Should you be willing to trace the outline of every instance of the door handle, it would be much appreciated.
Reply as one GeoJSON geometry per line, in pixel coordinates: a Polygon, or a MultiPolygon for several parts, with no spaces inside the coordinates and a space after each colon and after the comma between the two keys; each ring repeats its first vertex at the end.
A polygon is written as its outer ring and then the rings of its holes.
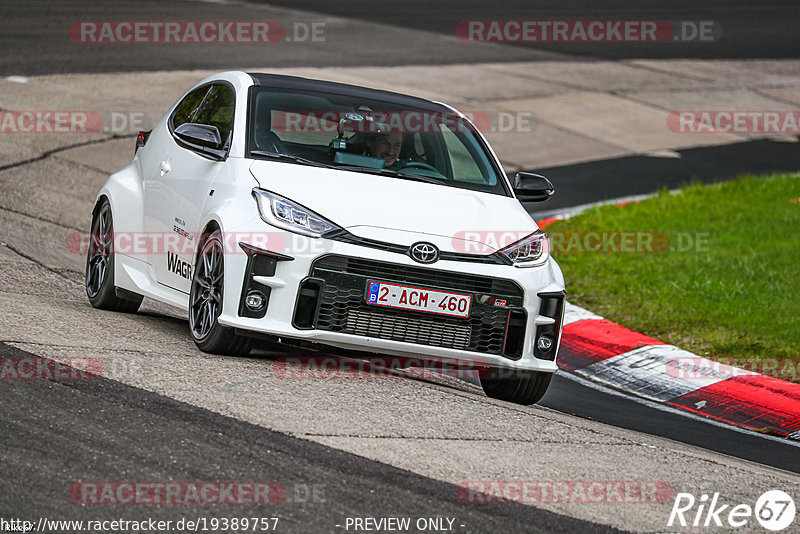
{"type": "Polygon", "coordinates": [[[170,164],[166,161],[162,161],[160,164],[160,173],[162,177],[166,174],[170,172],[171,168],[170,164]]]}

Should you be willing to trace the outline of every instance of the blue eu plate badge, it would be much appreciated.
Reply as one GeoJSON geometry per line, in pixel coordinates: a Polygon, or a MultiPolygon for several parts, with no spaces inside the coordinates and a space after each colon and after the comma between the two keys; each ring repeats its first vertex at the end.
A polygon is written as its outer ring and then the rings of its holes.
{"type": "Polygon", "coordinates": [[[378,298],[378,293],[380,285],[379,282],[374,282],[370,282],[368,297],[368,301],[371,303],[376,303],[378,298]]]}

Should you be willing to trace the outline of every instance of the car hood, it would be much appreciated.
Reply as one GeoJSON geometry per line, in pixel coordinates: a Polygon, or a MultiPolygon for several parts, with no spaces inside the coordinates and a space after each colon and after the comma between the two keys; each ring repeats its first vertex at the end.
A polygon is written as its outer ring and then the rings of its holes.
{"type": "Polygon", "coordinates": [[[427,238],[441,249],[459,252],[490,253],[537,230],[536,223],[516,199],[493,194],[370,174],[268,161],[255,161],[250,168],[260,187],[303,205],[358,236],[401,244],[410,244],[427,238]],[[469,247],[468,243],[481,243],[481,248],[469,247]]]}

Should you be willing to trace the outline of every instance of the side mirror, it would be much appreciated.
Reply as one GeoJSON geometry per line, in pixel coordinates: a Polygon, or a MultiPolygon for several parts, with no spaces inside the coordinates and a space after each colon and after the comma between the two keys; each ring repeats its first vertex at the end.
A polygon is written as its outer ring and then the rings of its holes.
{"type": "Polygon", "coordinates": [[[203,147],[218,150],[222,149],[222,141],[220,133],[217,127],[205,124],[191,123],[183,123],[174,130],[176,136],[185,142],[203,147]]]}
{"type": "Polygon", "coordinates": [[[524,172],[516,173],[513,185],[514,192],[520,202],[541,202],[550,199],[554,193],[554,187],[550,181],[543,176],[536,174],[524,172]]]}

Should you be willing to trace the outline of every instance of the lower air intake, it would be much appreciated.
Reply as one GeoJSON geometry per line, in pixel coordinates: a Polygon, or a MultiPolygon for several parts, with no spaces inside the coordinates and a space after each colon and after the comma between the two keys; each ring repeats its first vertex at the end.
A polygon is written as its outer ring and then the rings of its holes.
{"type": "Polygon", "coordinates": [[[345,331],[349,331],[357,335],[374,337],[384,339],[463,350],[468,349],[471,335],[471,328],[469,324],[446,324],[440,319],[430,319],[423,317],[399,317],[395,315],[389,315],[384,312],[363,310],[349,310],[345,320],[345,331]]]}

